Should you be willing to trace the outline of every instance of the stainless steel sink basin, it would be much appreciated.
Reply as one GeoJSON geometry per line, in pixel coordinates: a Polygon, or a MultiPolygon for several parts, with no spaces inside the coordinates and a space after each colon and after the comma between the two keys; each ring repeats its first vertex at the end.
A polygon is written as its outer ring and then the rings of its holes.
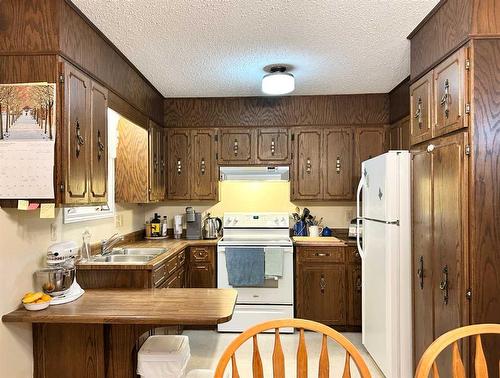
{"type": "Polygon", "coordinates": [[[125,255],[136,256],[151,255],[155,256],[166,252],[168,250],[165,248],[117,248],[113,249],[110,255],[125,255]]]}
{"type": "Polygon", "coordinates": [[[142,264],[147,262],[153,259],[156,255],[122,255],[124,254],[116,255],[110,255],[105,256],[99,255],[94,256],[90,261],[94,262],[105,263],[117,263],[138,264],[142,264]]]}

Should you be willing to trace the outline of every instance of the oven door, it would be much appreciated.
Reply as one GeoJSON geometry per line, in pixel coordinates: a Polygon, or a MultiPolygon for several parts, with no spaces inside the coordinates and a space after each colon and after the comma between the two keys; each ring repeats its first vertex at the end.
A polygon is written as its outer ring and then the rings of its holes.
{"type": "MultiPolygon", "coordinates": [[[[284,257],[283,268],[283,277],[276,279],[266,279],[264,287],[233,287],[238,291],[237,304],[293,304],[293,247],[289,246],[283,246],[284,257]]],[[[228,281],[228,274],[226,266],[226,252],[232,248],[261,248],[265,250],[267,246],[248,246],[236,245],[226,246],[218,245],[218,251],[217,272],[218,288],[233,288],[228,281]]],[[[277,248],[275,245],[273,248],[277,248]]]]}

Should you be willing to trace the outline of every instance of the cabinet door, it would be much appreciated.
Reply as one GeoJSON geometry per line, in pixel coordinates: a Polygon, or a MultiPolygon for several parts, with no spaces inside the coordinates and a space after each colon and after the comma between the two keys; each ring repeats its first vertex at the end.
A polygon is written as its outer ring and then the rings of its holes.
{"type": "Polygon", "coordinates": [[[164,129],[158,126],[157,131],[157,135],[158,139],[156,144],[158,153],[159,161],[159,166],[157,174],[156,191],[156,200],[161,201],[165,200],[166,196],[167,165],[167,131],[164,129]]]}
{"type": "Polygon", "coordinates": [[[291,149],[289,134],[289,130],[284,128],[274,129],[260,128],[257,132],[257,158],[259,162],[282,164],[290,163],[291,149]]]}
{"type": "Polygon", "coordinates": [[[89,143],[90,131],[90,79],[85,75],[75,68],[68,64],[64,64],[65,81],[64,116],[64,123],[63,132],[65,136],[63,146],[65,187],[64,204],[83,204],[88,203],[89,199],[88,183],[90,148],[91,143],[89,143]]]}
{"type": "Polygon", "coordinates": [[[432,208],[431,155],[427,150],[427,145],[413,151],[412,158],[412,279],[413,301],[413,323],[414,331],[413,335],[414,367],[418,364],[423,353],[433,341],[433,292],[432,271],[433,267],[432,256],[432,208]]]}
{"type": "Polygon", "coordinates": [[[433,89],[434,118],[433,129],[433,137],[443,135],[467,126],[467,123],[464,119],[464,111],[466,91],[466,70],[465,66],[466,54],[466,47],[455,53],[435,68],[433,78],[434,82],[433,89]]]}
{"type": "Polygon", "coordinates": [[[297,306],[298,317],[313,320],[327,324],[335,325],[345,325],[347,320],[346,317],[346,270],[344,264],[312,264],[298,265],[300,269],[298,287],[299,296],[297,306]]]}
{"type": "Polygon", "coordinates": [[[149,165],[150,169],[149,176],[149,201],[158,201],[158,182],[160,167],[159,142],[159,132],[158,128],[154,123],[150,122],[149,129],[149,165]]]}
{"type": "Polygon", "coordinates": [[[90,139],[90,171],[89,175],[90,181],[90,202],[95,203],[106,203],[107,199],[108,151],[107,124],[107,109],[108,93],[107,89],[92,81],[91,86],[91,116],[90,139]]]}
{"type": "Polygon", "coordinates": [[[216,288],[215,279],[215,273],[212,264],[208,263],[193,263],[189,269],[189,288],[216,288]]]}
{"type": "Polygon", "coordinates": [[[410,86],[410,141],[412,146],[423,141],[431,139],[431,128],[432,118],[431,114],[432,108],[432,72],[429,73],[410,86]]]}
{"type": "Polygon", "coordinates": [[[246,129],[225,129],[219,131],[219,141],[218,145],[219,151],[218,156],[220,164],[250,164],[254,162],[254,140],[253,132],[246,129]]]}
{"type": "Polygon", "coordinates": [[[189,157],[190,139],[190,131],[179,129],[174,130],[169,130],[168,139],[168,174],[167,197],[169,199],[190,199],[190,164],[188,158],[189,157]]]}
{"type": "Polygon", "coordinates": [[[361,170],[361,163],[364,161],[384,153],[385,137],[385,129],[378,127],[357,127],[355,133],[355,166],[353,170],[355,177],[355,185],[359,182],[361,170]]]}
{"type": "Polygon", "coordinates": [[[324,184],[323,199],[352,199],[354,195],[354,190],[352,180],[353,136],[352,130],[347,128],[328,129],[324,131],[324,150],[323,157],[324,178],[325,176],[324,184]]]}
{"type": "Polygon", "coordinates": [[[361,274],[361,265],[357,264],[347,264],[348,288],[347,293],[348,297],[348,305],[347,309],[348,313],[347,315],[348,319],[347,324],[353,326],[361,326],[361,313],[362,309],[361,304],[361,291],[362,287],[361,274]]]}
{"type": "Polygon", "coordinates": [[[292,199],[298,200],[303,199],[321,199],[322,195],[321,153],[322,141],[322,132],[319,130],[305,129],[296,129],[294,137],[294,167],[292,199]]]}
{"type": "Polygon", "coordinates": [[[399,123],[394,126],[390,128],[388,132],[389,134],[389,149],[392,150],[398,150],[400,149],[401,139],[401,128],[399,124],[399,123]]]}
{"type": "Polygon", "coordinates": [[[193,130],[191,135],[192,151],[191,199],[211,199],[213,200],[217,198],[217,191],[218,181],[215,162],[215,149],[214,145],[215,131],[207,129],[193,130]]]}
{"type": "MultiPolygon", "coordinates": [[[[469,286],[467,268],[468,264],[467,237],[468,224],[467,219],[468,199],[468,190],[467,185],[468,179],[466,155],[464,150],[467,138],[466,132],[433,140],[432,160],[433,212],[433,282],[434,294],[435,338],[450,330],[467,324],[469,316],[469,304],[465,295],[466,291],[469,286]]],[[[451,376],[451,360],[449,354],[443,353],[438,360],[439,371],[444,376],[451,376]]]]}

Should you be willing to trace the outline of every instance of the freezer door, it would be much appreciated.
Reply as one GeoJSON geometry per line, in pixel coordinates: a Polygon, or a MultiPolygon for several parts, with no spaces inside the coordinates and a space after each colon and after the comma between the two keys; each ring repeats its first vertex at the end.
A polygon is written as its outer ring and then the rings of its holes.
{"type": "Polygon", "coordinates": [[[392,151],[368,160],[362,163],[363,186],[362,191],[362,214],[363,218],[381,220],[390,222],[399,220],[399,188],[400,183],[399,172],[400,168],[399,163],[400,156],[399,152],[392,151]]]}
{"type": "Polygon", "coordinates": [[[363,233],[364,255],[362,261],[362,340],[363,344],[386,377],[400,377],[399,324],[399,231],[397,225],[371,221],[365,219],[363,223],[363,233]]]}

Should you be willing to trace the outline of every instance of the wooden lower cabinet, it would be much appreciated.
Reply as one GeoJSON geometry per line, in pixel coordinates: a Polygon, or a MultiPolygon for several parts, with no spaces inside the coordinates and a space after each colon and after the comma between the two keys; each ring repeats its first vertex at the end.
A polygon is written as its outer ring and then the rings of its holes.
{"type": "Polygon", "coordinates": [[[215,263],[216,259],[216,248],[213,246],[198,246],[189,248],[189,256],[188,283],[188,287],[195,288],[216,288],[216,267],[215,263]]]}
{"type": "Polygon", "coordinates": [[[308,246],[304,247],[296,247],[295,254],[295,267],[296,273],[295,288],[296,296],[295,300],[296,308],[296,317],[317,321],[332,326],[360,328],[361,324],[361,270],[360,261],[354,257],[356,249],[352,247],[321,247],[308,246]]]}

